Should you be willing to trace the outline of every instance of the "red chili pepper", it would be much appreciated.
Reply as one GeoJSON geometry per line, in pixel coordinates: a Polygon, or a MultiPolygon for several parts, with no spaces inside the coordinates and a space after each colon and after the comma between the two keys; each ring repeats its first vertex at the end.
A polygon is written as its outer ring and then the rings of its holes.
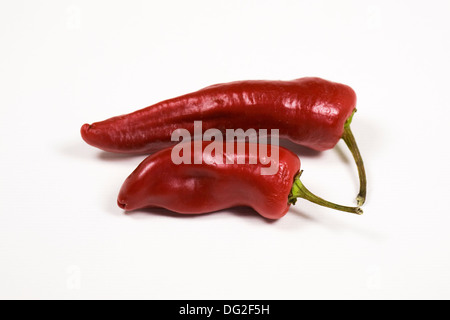
{"type": "MultiPolygon", "coordinates": [[[[201,164],[194,164],[195,151],[191,153],[191,164],[182,163],[177,165],[172,160],[172,148],[165,149],[147,157],[131,174],[125,181],[119,193],[117,202],[120,207],[128,211],[151,207],[161,207],[175,212],[187,214],[197,214],[211,212],[237,206],[247,206],[252,208],[265,218],[272,219],[279,219],[286,214],[291,204],[295,204],[297,197],[304,198],[317,204],[339,210],[358,214],[362,214],[362,210],[358,207],[348,207],[335,204],[324,200],[314,195],[306,189],[299,179],[300,173],[300,161],[297,155],[282,147],[272,146],[273,150],[278,151],[277,172],[273,175],[261,175],[261,169],[265,167],[261,162],[257,152],[250,152],[251,144],[245,143],[246,153],[238,152],[237,143],[232,143],[234,147],[231,153],[226,146],[221,156],[222,164],[217,162],[217,154],[213,157],[205,153],[205,147],[212,142],[201,141],[202,147],[203,160],[201,164]]],[[[188,147],[192,151],[193,143],[188,142],[188,147]]]]}
{"type": "Polygon", "coordinates": [[[263,80],[241,81],[213,85],[195,92],[160,102],[132,113],[115,117],[91,124],[84,124],[81,129],[81,135],[88,144],[110,152],[129,153],[151,153],[175,144],[171,139],[173,131],[180,128],[187,129],[193,136],[195,120],[201,120],[203,132],[213,127],[223,132],[227,129],[278,129],[280,136],[301,145],[321,151],[333,148],[341,138],[345,141],[352,153],[357,165],[360,179],[360,191],[357,198],[359,206],[364,203],[366,195],[366,180],[363,162],[349,125],[355,111],[356,99],[355,93],[349,86],[317,78],[301,78],[290,81],[267,81],[263,80]]]}

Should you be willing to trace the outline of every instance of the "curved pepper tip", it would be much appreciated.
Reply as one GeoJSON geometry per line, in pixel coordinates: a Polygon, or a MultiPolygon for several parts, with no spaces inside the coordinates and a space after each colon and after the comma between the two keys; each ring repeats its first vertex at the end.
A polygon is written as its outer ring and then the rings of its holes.
{"type": "Polygon", "coordinates": [[[123,201],[117,200],[117,203],[120,208],[126,210],[126,203],[123,201]]]}
{"type": "Polygon", "coordinates": [[[86,141],[87,141],[87,136],[88,132],[91,127],[91,125],[86,123],[87,124],[83,124],[80,130],[82,138],[86,141]]]}

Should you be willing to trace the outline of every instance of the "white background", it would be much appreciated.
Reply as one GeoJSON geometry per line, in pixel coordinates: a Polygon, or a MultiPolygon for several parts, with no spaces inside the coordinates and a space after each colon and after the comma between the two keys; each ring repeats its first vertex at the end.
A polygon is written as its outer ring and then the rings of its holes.
{"type": "MultiPolygon", "coordinates": [[[[449,147],[450,1],[74,1],[1,1],[0,12],[0,298],[19,299],[436,299],[450,299],[450,272],[449,147]],[[366,164],[368,179],[368,199],[362,216],[338,212],[300,200],[283,219],[270,223],[252,211],[232,210],[192,217],[142,211],[127,215],[115,204],[121,183],[144,157],[129,157],[105,153],[85,144],[78,133],[82,124],[137,110],[159,101],[196,90],[215,83],[248,79],[292,79],[305,76],[317,76],[350,85],[358,95],[358,109],[352,127],[366,164]]],[[[317,154],[299,148],[304,173],[303,180],[310,190],[332,201],[352,206],[358,187],[357,172],[346,147],[341,141],[335,149],[317,154]]]]}

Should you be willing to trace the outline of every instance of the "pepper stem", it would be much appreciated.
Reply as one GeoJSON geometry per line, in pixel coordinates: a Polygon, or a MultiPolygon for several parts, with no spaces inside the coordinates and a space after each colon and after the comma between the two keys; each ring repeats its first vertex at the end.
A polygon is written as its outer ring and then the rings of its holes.
{"type": "Polygon", "coordinates": [[[353,213],[360,215],[363,213],[362,209],[358,207],[351,207],[339,205],[325,200],[315,195],[308,190],[303,184],[300,180],[300,177],[303,171],[302,169],[294,178],[294,183],[288,198],[288,204],[295,204],[298,198],[302,198],[322,206],[330,208],[341,211],[353,213]]]}
{"type": "Polygon", "coordinates": [[[366,197],[366,186],[367,184],[365,170],[363,161],[355,139],[350,128],[350,124],[352,120],[353,116],[356,111],[356,108],[350,117],[344,125],[344,132],[342,138],[351,152],[357,166],[360,183],[360,189],[356,199],[359,207],[364,204],[366,197]]]}

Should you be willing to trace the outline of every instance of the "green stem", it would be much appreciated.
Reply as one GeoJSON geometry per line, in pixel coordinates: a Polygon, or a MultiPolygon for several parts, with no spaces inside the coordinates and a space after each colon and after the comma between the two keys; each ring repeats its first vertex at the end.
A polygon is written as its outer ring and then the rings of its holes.
{"type": "Polygon", "coordinates": [[[300,180],[300,175],[302,174],[303,170],[294,178],[294,183],[288,198],[288,204],[295,204],[298,198],[302,198],[322,206],[330,208],[341,211],[353,213],[360,215],[363,213],[362,209],[358,207],[351,207],[339,205],[325,200],[315,195],[308,190],[303,184],[300,180]]]}
{"type": "Polygon", "coordinates": [[[360,183],[360,189],[356,199],[359,207],[364,204],[366,197],[366,186],[367,184],[365,170],[363,161],[355,139],[350,128],[350,124],[353,116],[356,111],[356,108],[351,116],[346,122],[344,126],[344,132],[342,138],[351,152],[357,166],[360,183]]]}

